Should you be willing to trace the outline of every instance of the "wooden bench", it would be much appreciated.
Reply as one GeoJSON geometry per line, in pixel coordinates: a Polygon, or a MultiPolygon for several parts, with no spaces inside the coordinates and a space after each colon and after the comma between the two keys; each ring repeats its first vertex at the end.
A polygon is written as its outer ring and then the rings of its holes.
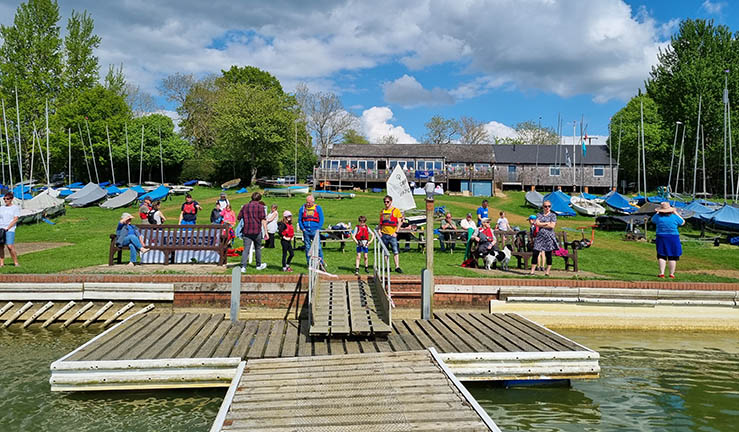
{"type": "MultiPolygon", "coordinates": [[[[151,250],[145,254],[140,256],[140,262],[145,263],[162,263],[160,264],[203,262],[225,265],[227,260],[228,234],[228,225],[135,225],[144,238],[144,246],[151,250]]],[[[122,251],[128,247],[121,248],[116,245],[116,234],[110,234],[109,265],[122,264],[122,251]]]]}

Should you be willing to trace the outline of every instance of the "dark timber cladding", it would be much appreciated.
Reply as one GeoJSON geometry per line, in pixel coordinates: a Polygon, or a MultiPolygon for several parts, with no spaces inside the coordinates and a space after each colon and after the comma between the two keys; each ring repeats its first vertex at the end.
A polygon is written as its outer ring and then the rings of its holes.
{"type": "Polygon", "coordinates": [[[383,353],[288,359],[266,359],[249,361],[242,375],[235,378],[213,426],[212,431],[347,431],[498,431],[497,427],[457,381],[440,365],[429,350],[398,353],[383,353]]]}
{"type": "Polygon", "coordinates": [[[453,313],[437,313],[434,320],[396,320],[393,324],[393,331],[385,338],[352,337],[334,338],[314,337],[309,335],[306,321],[286,320],[254,320],[232,323],[224,318],[224,314],[201,314],[188,313],[168,315],[149,314],[137,316],[117,327],[91,344],[77,351],[64,361],[127,360],[181,358],[213,358],[236,357],[244,359],[406,351],[435,347],[440,353],[489,352],[527,352],[582,351],[581,346],[515,314],[453,313]]]}

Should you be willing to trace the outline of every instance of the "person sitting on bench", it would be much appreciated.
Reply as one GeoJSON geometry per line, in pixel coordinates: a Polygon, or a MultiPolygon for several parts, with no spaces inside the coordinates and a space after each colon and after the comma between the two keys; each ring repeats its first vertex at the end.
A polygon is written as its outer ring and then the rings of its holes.
{"type": "Polygon", "coordinates": [[[144,240],[142,236],[135,225],[130,225],[133,218],[133,216],[125,211],[122,215],[116,230],[116,245],[122,248],[129,247],[130,251],[130,260],[128,266],[133,266],[137,264],[137,255],[139,251],[142,255],[150,250],[143,246],[144,240]]]}

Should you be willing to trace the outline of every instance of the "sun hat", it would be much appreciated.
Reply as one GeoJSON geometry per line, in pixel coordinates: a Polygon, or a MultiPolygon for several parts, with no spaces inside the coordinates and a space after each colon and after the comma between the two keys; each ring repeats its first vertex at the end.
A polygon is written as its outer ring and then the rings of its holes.
{"type": "Polygon", "coordinates": [[[292,215],[292,214],[289,210],[285,210],[283,213],[283,217],[291,217],[292,215]]]}
{"type": "Polygon", "coordinates": [[[537,219],[537,216],[535,215],[530,215],[528,218],[528,220],[537,219]]]}
{"type": "Polygon", "coordinates": [[[671,213],[675,212],[676,209],[670,205],[671,204],[667,201],[662,201],[656,211],[658,213],[671,213]]]}
{"type": "Polygon", "coordinates": [[[133,217],[130,213],[124,212],[121,216],[120,222],[124,222],[129,219],[133,219],[133,217]]]}
{"type": "Polygon", "coordinates": [[[490,222],[490,218],[482,218],[481,221],[481,223],[488,222],[490,222]]]}

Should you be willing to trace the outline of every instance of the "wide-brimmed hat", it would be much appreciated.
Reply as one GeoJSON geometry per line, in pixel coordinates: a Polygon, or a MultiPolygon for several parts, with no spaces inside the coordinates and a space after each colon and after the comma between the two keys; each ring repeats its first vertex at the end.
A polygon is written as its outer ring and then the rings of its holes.
{"type": "Polygon", "coordinates": [[[490,218],[482,218],[481,221],[481,223],[488,222],[490,222],[490,218]]]}
{"type": "Polygon", "coordinates": [[[133,219],[133,217],[130,213],[124,212],[121,216],[120,222],[125,222],[126,220],[133,219]]]}
{"type": "Polygon", "coordinates": [[[656,208],[656,212],[659,213],[672,213],[676,211],[676,209],[670,205],[670,203],[666,201],[664,201],[660,203],[659,207],[656,208]]]}

